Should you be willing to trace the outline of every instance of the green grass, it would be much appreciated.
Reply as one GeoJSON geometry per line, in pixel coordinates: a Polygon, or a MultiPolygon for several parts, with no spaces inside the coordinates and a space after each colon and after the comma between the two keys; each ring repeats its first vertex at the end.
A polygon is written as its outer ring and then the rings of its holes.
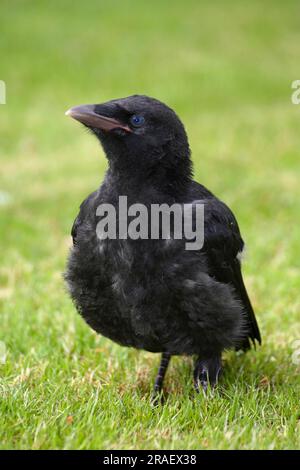
{"type": "Polygon", "coordinates": [[[299,228],[300,198],[300,106],[291,105],[291,81],[300,79],[299,64],[300,41],[298,1],[247,2],[229,1],[110,1],[42,1],[2,0],[0,8],[0,78],[7,84],[7,105],[0,105],[1,204],[0,209],[1,256],[0,275],[1,340],[5,343],[7,351],[6,363],[0,365],[0,448],[67,449],[123,448],[206,449],[300,449],[299,368],[292,360],[293,342],[300,339],[300,251],[299,228]],[[64,111],[72,105],[88,102],[99,102],[134,93],[145,93],[159,98],[175,108],[186,124],[193,153],[195,176],[233,207],[249,249],[244,268],[246,283],[253,301],[263,336],[263,347],[244,355],[230,353],[225,356],[225,372],[219,388],[210,397],[194,396],[191,384],[191,360],[176,357],[167,376],[168,401],[163,408],[151,409],[149,397],[158,362],[157,356],[120,347],[93,333],[78,316],[66,294],[61,275],[70,244],[70,229],[81,201],[101,183],[107,162],[96,142],[75,123],[65,118],[64,111]]]}

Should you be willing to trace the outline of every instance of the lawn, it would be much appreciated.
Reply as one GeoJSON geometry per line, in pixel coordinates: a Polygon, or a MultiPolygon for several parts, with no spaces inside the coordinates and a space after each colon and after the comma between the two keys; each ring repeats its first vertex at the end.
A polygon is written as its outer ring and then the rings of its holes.
{"type": "Polygon", "coordinates": [[[1,329],[0,334],[0,447],[19,449],[145,449],[300,449],[300,365],[296,361],[295,341],[300,339],[300,248],[299,225],[300,201],[300,107],[291,103],[291,82],[300,78],[299,65],[300,37],[298,1],[179,1],[63,1],[2,0],[0,7],[0,79],[7,83],[7,105],[0,105],[0,231],[1,235],[0,300],[1,329]],[[96,141],[77,124],[64,116],[65,110],[75,104],[100,102],[134,93],[142,93],[157,97],[176,109],[186,125],[193,154],[195,177],[230,205],[236,214],[248,248],[244,265],[245,281],[253,302],[263,337],[263,346],[246,354],[227,353],[224,357],[225,372],[218,389],[206,396],[194,396],[191,382],[192,360],[187,358],[174,358],[166,379],[167,403],[154,409],[150,405],[150,394],[159,360],[158,356],[120,347],[91,331],[78,315],[66,293],[62,277],[70,243],[70,230],[81,201],[101,183],[106,167],[106,160],[96,141]]]}

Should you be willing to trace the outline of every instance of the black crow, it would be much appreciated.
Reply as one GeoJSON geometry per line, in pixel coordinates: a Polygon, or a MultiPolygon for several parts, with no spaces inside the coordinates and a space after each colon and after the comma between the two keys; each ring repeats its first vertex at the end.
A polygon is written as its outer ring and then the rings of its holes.
{"type": "Polygon", "coordinates": [[[261,343],[261,337],[252,307],[243,282],[240,257],[244,247],[237,222],[231,210],[203,186],[193,180],[189,144],[183,124],[173,110],[158,100],[145,96],[135,95],[101,104],[77,106],[69,110],[67,114],[85,125],[100,141],[108,160],[108,169],[102,185],[82,203],[72,229],[73,243],[65,275],[69,291],[77,309],[88,324],[99,333],[124,346],[162,353],[161,363],[155,384],[155,393],[160,392],[167,367],[172,355],[195,355],[194,384],[197,391],[216,384],[221,368],[221,353],[226,349],[248,349],[252,343],[261,343]],[[125,237],[119,230],[117,237],[106,237],[96,232],[100,218],[99,206],[114,207],[118,222],[122,216],[119,205],[119,196],[126,196],[128,205],[139,203],[148,208],[155,204],[180,205],[201,203],[204,207],[204,243],[201,249],[187,249],[183,239],[177,239],[172,231],[170,239],[150,239],[125,237]]]}

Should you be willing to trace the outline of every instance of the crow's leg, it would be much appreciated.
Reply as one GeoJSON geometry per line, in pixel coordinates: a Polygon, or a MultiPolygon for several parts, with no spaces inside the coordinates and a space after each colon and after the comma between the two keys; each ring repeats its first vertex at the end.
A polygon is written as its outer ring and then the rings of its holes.
{"type": "Polygon", "coordinates": [[[196,392],[200,393],[200,386],[206,393],[209,383],[212,388],[217,384],[219,375],[221,371],[221,356],[219,355],[208,359],[204,359],[198,358],[195,365],[194,372],[194,385],[196,392]]]}
{"type": "Polygon", "coordinates": [[[163,353],[161,359],[161,361],[157,376],[155,381],[153,394],[153,398],[152,400],[155,405],[156,403],[157,405],[159,396],[162,390],[163,382],[171,357],[171,353],[163,353]]]}

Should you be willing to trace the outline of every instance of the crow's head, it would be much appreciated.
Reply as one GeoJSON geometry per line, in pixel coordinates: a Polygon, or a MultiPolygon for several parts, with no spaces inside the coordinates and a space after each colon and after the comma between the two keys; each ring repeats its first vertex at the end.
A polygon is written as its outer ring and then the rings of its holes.
{"type": "Polygon", "coordinates": [[[137,167],[144,171],[160,167],[172,169],[184,173],[190,173],[190,151],[186,133],[183,124],[173,110],[156,99],[141,95],[134,95],[129,97],[110,101],[102,104],[77,106],[70,109],[66,114],[79,121],[91,130],[100,141],[110,163],[114,168],[137,167]]]}

